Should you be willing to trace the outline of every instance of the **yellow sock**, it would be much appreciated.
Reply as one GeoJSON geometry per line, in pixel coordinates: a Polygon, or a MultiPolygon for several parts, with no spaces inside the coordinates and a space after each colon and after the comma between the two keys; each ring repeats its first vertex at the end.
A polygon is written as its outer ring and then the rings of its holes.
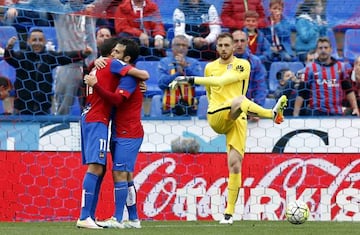
{"type": "Polygon", "coordinates": [[[273,117],[273,113],[272,109],[266,109],[259,105],[246,98],[241,102],[241,104],[240,106],[242,111],[248,114],[252,114],[257,116],[259,117],[272,119],[273,117]]]}
{"type": "Polygon", "coordinates": [[[241,185],[241,174],[237,174],[231,173],[229,175],[228,188],[228,193],[227,206],[225,211],[225,215],[226,214],[234,215],[235,205],[238,198],[239,189],[241,185]]]}

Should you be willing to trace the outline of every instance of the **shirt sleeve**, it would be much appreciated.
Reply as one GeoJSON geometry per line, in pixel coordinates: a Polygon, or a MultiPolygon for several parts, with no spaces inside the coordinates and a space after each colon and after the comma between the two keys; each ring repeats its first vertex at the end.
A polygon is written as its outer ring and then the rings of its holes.
{"type": "Polygon", "coordinates": [[[217,11],[214,5],[211,5],[208,11],[209,19],[209,26],[210,32],[206,38],[204,39],[206,39],[208,43],[212,43],[216,41],[217,36],[221,33],[220,19],[217,11]]]}
{"type": "Polygon", "coordinates": [[[115,92],[111,92],[104,89],[100,86],[97,84],[94,85],[94,89],[99,95],[101,97],[107,102],[117,107],[121,105],[125,100],[129,98],[132,93],[134,92],[138,85],[137,80],[134,78],[130,76],[125,76],[120,79],[120,82],[118,87],[115,92]]]}
{"type": "Polygon", "coordinates": [[[98,93],[100,97],[104,99],[104,100],[112,105],[117,106],[121,104],[125,98],[124,96],[120,95],[116,92],[114,92],[114,93],[107,90],[106,90],[96,83],[93,88],[98,93]]]}
{"type": "Polygon", "coordinates": [[[194,82],[195,84],[209,86],[223,86],[239,81],[249,79],[250,71],[250,63],[246,60],[242,60],[244,61],[240,64],[236,64],[236,68],[229,70],[228,70],[220,76],[200,77],[195,77],[194,82]]]}
{"type": "Polygon", "coordinates": [[[110,69],[111,73],[120,75],[121,76],[125,76],[131,68],[133,68],[132,66],[125,63],[119,60],[115,59],[114,58],[111,62],[110,69]]]}

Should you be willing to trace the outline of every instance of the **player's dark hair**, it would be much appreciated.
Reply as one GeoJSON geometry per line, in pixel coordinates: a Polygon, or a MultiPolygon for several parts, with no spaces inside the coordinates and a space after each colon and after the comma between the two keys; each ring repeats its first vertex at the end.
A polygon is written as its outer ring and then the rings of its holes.
{"type": "Polygon", "coordinates": [[[119,42],[119,39],[114,37],[106,39],[105,39],[103,43],[99,48],[101,56],[103,56],[105,57],[110,55],[112,51],[116,46],[119,42]]]}
{"type": "Polygon", "coordinates": [[[126,46],[124,53],[124,57],[126,56],[130,56],[130,60],[129,61],[130,63],[134,63],[138,57],[140,53],[140,48],[138,44],[133,40],[128,38],[120,38],[119,41],[119,43],[125,46],[126,46]]]}
{"type": "Polygon", "coordinates": [[[11,89],[12,87],[12,85],[9,79],[3,76],[0,76],[0,86],[2,86],[6,89],[10,87],[11,89]]]}

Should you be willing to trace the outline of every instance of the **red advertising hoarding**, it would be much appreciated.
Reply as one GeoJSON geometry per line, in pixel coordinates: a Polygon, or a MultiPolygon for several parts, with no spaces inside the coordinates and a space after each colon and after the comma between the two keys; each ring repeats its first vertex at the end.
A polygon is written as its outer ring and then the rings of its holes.
{"type": "MultiPolygon", "coordinates": [[[[234,219],[265,220],[284,220],[284,206],[287,201],[301,199],[309,204],[311,212],[311,220],[360,221],[360,154],[305,154],[250,153],[246,155],[243,164],[243,187],[240,191],[234,219]]],[[[140,153],[136,170],[135,182],[138,192],[138,210],[141,219],[165,220],[219,220],[224,210],[228,172],[225,153],[178,154],[172,153],[140,153]]],[[[0,188],[0,221],[17,221],[48,220],[63,221],[76,220],[79,214],[81,188],[82,180],[86,167],[82,166],[80,152],[24,152],[2,151],[0,155],[0,170],[2,174],[0,188]]],[[[109,167],[101,192],[97,213],[98,219],[110,217],[113,211],[113,199],[111,171],[109,167]]]]}

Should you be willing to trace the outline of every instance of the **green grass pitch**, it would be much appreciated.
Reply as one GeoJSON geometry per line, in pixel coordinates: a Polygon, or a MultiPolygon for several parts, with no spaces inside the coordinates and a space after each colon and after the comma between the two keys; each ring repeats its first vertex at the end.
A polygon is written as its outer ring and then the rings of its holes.
{"type": "Polygon", "coordinates": [[[111,229],[93,230],[76,228],[75,222],[0,222],[0,235],[11,235],[15,234],[24,235],[58,235],[78,234],[82,235],[101,234],[141,235],[230,235],[234,234],[239,235],[334,235],[345,235],[360,234],[360,222],[307,222],[301,225],[293,225],[285,221],[235,221],[233,225],[220,225],[216,222],[212,221],[196,221],[191,222],[183,221],[142,221],[142,229],[111,229]]]}

